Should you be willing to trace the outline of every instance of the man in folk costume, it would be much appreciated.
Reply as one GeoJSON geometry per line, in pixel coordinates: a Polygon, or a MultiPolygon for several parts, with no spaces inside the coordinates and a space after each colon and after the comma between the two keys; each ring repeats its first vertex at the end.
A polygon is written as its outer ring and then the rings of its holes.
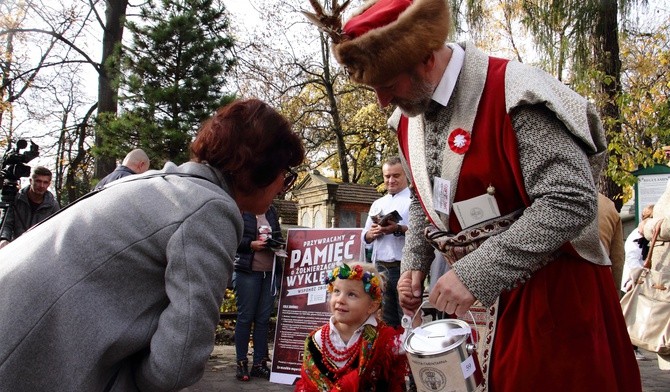
{"type": "Polygon", "coordinates": [[[595,109],[589,102],[543,71],[512,61],[487,56],[471,44],[445,44],[452,24],[447,0],[382,0],[366,2],[342,27],[339,16],[344,6],[333,5],[331,14],[325,14],[313,0],[316,14],[305,14],[333,38],[333,53],[353,81],[373,87],[382,107],[392,104],[399,107],[388,122],[397,130],[399,143],[415,192],[411,207],[399,286],[411,281],[412,290],[401,293],[401,304],[410,313],[419,309],[424,279],[434,257],[431,245],[441,251],[451,266],[430,293],[429,300],[436,308],[461,317],[470,310],[483,309],[488,316],[477,354],[486,379],[480,389],[492,391],[641,391],[640,377],[609,268],[610,263],[598,239],[596,181],[603,165],[606,147],[603,129],[595,109]]]}

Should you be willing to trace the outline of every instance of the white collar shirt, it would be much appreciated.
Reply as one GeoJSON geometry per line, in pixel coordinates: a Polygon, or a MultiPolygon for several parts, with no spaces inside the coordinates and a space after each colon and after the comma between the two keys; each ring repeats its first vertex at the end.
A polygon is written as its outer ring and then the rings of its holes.
{"type": "MultiPolygon", "coordinates": [[[[409,186],[394,195],[387,194],[373,203],[369,212],[379,211],[383,214],[387,214],[395,210],[399,213],[402,219],[399,224],[407,226],[409,217],[409,208],[411,203],[409,186]]],[[[405,242],[405,237],[389,234],[376,239],[370,244],[373,246],[372,257],[373,263],[378,261],[385,262],[400,261],[402,256],[402,252],[405,242]]],[[[369,213],[363,233],[363,238],[370,229],[373,223],[369,213]]]]}
{"type": "Polygon", "coordinates": [[[450,43],[446,45],[452,49],[452,53],[451,58],[441,78],[440,82],[433,93],[432,100],[445,107],[446,107],[450,99],[456,84],[459,75],[464,63],[465,53],[464,49],[460,46],[454,43],[450,43]]]}

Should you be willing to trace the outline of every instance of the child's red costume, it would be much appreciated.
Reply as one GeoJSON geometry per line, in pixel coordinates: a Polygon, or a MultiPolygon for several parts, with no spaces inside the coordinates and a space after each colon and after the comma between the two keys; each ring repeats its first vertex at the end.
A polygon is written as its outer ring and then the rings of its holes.
{"type": "Polygon", "coordinates": [[[352,356],[342,368],[337,368],[329,353],[320,346],[315,338],[317,331],[327,332],[327,325],[310,333],[305,343],[304,358],[301,372],[301,376],[296,385],[295,392],[330,391],[382,391],[397,392],[404,391],[405,377],[408,373],[407,357],[401,347],[402,343],[403,330],[390,327],[379,320],[377,326],[366,324],[360,337],[361,341],[360,350],[352,356]]]}

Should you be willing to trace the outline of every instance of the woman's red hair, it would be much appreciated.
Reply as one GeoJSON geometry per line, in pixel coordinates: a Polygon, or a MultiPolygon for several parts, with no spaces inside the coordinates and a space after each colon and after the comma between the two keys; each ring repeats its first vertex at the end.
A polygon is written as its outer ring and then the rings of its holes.
{"type": "Polygon", "coordinates": [[[256,99],[237,100],[218,109],[216,113],[202,124],[197,136],[190,147],[192,160],[198,162],[206,162],[221,171],[235,189],[248,194],[270,185],[287,168],[298,166],[304,160],[305,152],[301,140],[292,130],[289,121],[263,101],[256,99]]]}

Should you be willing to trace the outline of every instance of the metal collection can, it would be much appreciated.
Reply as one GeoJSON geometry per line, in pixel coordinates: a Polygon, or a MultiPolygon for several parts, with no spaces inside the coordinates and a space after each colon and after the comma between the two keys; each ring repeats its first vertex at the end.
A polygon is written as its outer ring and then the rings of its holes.
{"type": "Polygon", "coordinates": [[[466,321],[455,319],[444,319],[427,323],[409,333],[403,344],[418,392],[473,392],[483,383],[483,377],[475,350],[475,345],[470,342],[471,334],[470,326],[466,321]]]}

